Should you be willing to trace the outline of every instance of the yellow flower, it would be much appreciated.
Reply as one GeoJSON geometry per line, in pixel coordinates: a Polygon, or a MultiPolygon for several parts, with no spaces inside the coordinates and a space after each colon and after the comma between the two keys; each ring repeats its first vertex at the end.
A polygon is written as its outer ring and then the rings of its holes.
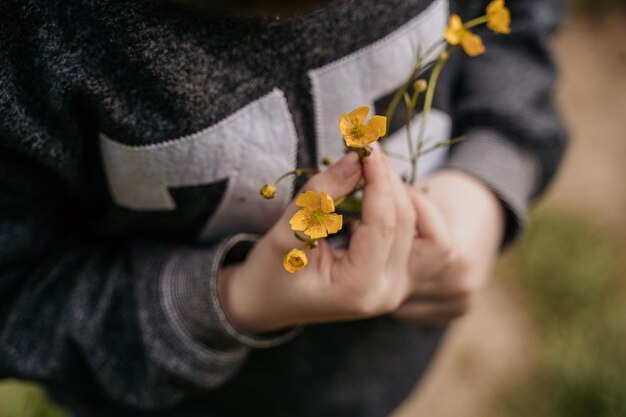
{"type": "Polygon", "coordinates": [[[467,55],[472,56],[476,56],[485,52],[485,48],[480,37],[479,36],[464,28],[460,15],[454,14],[449,17],[449,24],[444,33],[444,37],[449,44],[454,46],[460,43],[467,55]]]}
{"type": "Polygon", "coordinates": [[[342,215],[334,214],[335,208],[334,203],[331,197],[327,194],[323,192],[317,193],[312,191],[308,191],[299,195],[296,201],[296,205],[303,208],[290,219],[290,224],[293,231],[302,231],[308,236],[313,239],[317,239],[325,237],[329,234],[337,233],[342,227],[342,215]]]}
{"type": "Polygon", "coordinates": [[[365,124],[365,119],[369,112],[368,106],[362,106],[346,115],[345,112],[340,118],[339,125],[339,129],[345,140],[346,146],[353,148],[362,148],[375,141],[386,134],[387,117],[375,115],[365,124]]]}
{"type": "Polygon", "coordinates": [[[261,188],[260,193],[265,199],[272,199],[276,196],[276,192],[277,193],[275,184],[271,183],[270,184],[266,184],[261,188]]]}
{"type": "Polygon", "coordinates": [[[510,26],[511,18],[509,9],[505,7],[505,3],[504,0],[494,0],[489,3],[486,10],[487,14],[487,27],[497,33],[506,34],[510,34],[510,26]]]}
{"type": "Polygon", "coordinates": [[[303,250],[294,248],[286,254],[283,260],[283,263],[285,270],[291,273],[294,273],[304,267],[308,264],[308,260],[306,255],[303,250]]]}

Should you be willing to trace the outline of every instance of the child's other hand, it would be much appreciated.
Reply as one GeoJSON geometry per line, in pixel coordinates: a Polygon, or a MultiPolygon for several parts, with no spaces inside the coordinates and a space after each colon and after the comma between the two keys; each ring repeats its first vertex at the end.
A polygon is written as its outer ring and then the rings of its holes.
{"type": "Polygon", "coordinates": [[[293,275],[283,269],[282,258],[290,249],[303,245],[294,237],[288,221],[297,209],[293,203],[269,232],[257,243],[244,262],[224,269],[219,279],[220,297],[225,314],[235,327],[250,333],[261,333],[301,324],[357,319],[390,313],[396,310],[411,292],[407,266],[416,230],[416,210],[406,210],[413,204],[400,179],[392,170],[386,156],[376,147],[361,169],[355,154],[351,153],[326,171],[316,175],[305,185],[304,190],[325,191],[335,200],[349,193],[356,187],[362,170],[366,182],[362,205],[362,221],[354,228],[348,249],[342,252],[333,251],[324,240],[319,241],[319,248],[307,251],[309,265],[293,275]]]}
{"type": "Polygon", "coordinates": [[[486,281],[503,235],[504,217],[503,209],[493,192],[473,177],[458,171],[440,171],[426,181],[427,195],[414,188],[410,188],[417,215],[418,235],[414,242],[409,264],[409,273],[415,282],[413,293],[394,314],[399,319],[427,325],[442,324],[465,313],[473,296],[486,281]]]}

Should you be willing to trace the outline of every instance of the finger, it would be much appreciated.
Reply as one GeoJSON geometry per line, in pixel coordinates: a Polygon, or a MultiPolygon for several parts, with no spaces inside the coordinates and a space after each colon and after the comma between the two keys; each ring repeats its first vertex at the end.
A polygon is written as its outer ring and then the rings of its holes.
{"type": "Polygon", "coordinates": [[[350,242],[346,259],[352,266],[357,266],[362,270],[367,270],[373,268],[374,271],[380,270],[385,264],[392,246],[396,227],[396,211],[391,179],[391,169],[378,145],[373,143],[373,152],[363,164],[363,174],[365,181],[363,193],[361,221],[355,229],[350,242]]]}
{"type": "Polygon", "coordinates": [[[444,279],[430,279],[418,283],[417,287],[412,294],[412,299],[417,300],[447,300],[458,299],[469,296],[471,292],[470,286],[461,282],[460,280],[444,279]]]}
{"type": "Polygon", "coordinates": [[[417,324],[426,325],[439,325],[444,324],[453,319],[460,317],[466,313],[469,305],[468,300],[462,300],[436,301],[414,301],[406,302],[397,309],[393,315],[397,319],[417,324]]]}
{"type": "Polygon", "coordinates": [[[470,297],[472,294],[472,290],[468,284],[463,284],[448,282],[440,282],[436,280],[430,280],[419,284],[417,290],[414,290],[411,295],[410,300],[417,301],[429,300],[436,301],[457,300],[470,297]]]}
{"type": "Polygon", "coordinates": [[[396,206],[396,219],[397,221],[395,237],[388,262],[388,264],[397,270],[399,268],[406,274],[408,271],[408,265],[409,259],[416,232],[416,213],[407,187],[396,173],[391,168],[391,179],[396,206]]]}
{"type": "Polygon", "coordinates": [[[410,194],[417,214],[417,227],[419,235],[440,245],[445,247],[449,247],[451,242],[450,235],[446,220],[440,210],[428,197],[428,196],[417,190],[413,190],[410,194]]]}

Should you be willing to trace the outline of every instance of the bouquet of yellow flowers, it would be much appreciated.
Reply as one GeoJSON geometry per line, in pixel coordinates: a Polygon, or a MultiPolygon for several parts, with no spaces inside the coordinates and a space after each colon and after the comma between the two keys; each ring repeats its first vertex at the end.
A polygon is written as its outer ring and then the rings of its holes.
{"type": "MultiPolygon", "coordinates": [[[[407,109],[406,133],[408,152],[405,156],[386,152],[389,157],[402,159],[411,162],[411,174],[408,181],[412,184],[416,181],[419,158],[439,148],[452,145],[464,138],[459,137],[424,148],[424,138],[427,121],[432,105],[435,90],[439,76],[451,53],[460,46],[468,56],[474,57],[485,53],[485,47],[480,36],[472,32],[472,28],[484,24],[495,33],[504,34],[510,33],[510,13],[505,4],[505,0],[493,0],[489,4],[484,15],[464,23],[459,15],[451,14],[442,39],[433,45],[423,55],[418,51],[415,64],[408,79],[395,93],[390,102],[385,115],[373,115],[368,119],[370,110],[366,105],[341,115],[339,119],[339,130],[343,138],[347,152],[357,152],[361,163],[365,163],[371,152],[370,144],[386,136],[389,123],[402,99],[407,109]],[[415,139],[413,134],[411,122],[421,94],[424,94],[422,116],[415,139]],[[435,59],[424,63],[424,58],[439,48],[443,43],[448,45],[435,59]],[[421,78],[422,74],[432,69],[428,80],[421,78]]],[[[296,238],[302,242],[302,247],[289,250],[283,260],[284,268],[289,272],[294,273],[307,265],[308,261],[305,250],[317,248],[318,240],[340,231],[343,226],[343,215],[335,213],[336,208],[348,200],[353,200],[361,187],[357,187],[350,195],[335,201],[325,192],[306,191],[298,195],[294,203],[301,209],[293,215],[289,222],[296,238]]],[[[317,170],[313,168],[299,168],[282,175],[272,183],[266,184],[261,188],[260,193],[266,200],[276,197],[276,185],[285,178],[316,174],[317,170]]],[[[325,165],[331,164],[328,158],[324,158],[325,165]]]]}

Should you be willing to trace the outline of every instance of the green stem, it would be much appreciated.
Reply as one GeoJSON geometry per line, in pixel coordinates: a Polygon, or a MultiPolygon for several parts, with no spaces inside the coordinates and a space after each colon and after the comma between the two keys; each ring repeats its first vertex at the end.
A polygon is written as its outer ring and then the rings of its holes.
{"type": "Polygon", "coordinates": [[[305,174],[317,174],[319,171],[317,169],[313,168],[298,168],[293,171],[295,176],[299,176],[305,174]]]}
{"type": "Polygon", "coordinates": [[[429,148],[427,148],[422,151],[418,154],[416,155],[418,158],[423,156],[437,149],[444,147],[450,146],[459,142],[465,139],[465,136],[460,136],[447,141],[439,142],[429,148]]]}
{"type": "Polygon", "coordinates": [[[417,101],[419,95],[419,91],[414,91],[413,96],[408,100],[407,107],[407,113],[406,124],[405,124],[407,140],[408,149],[408,153],[411,154],[413,149],[412,136],[412,120],[414,115],[414,111],[417,101]]]}
{"type": "MultiPolygon", "coordinates": [[[[404,94],[417,76],[426,71],[438,60],[434,59],[423,65],[423,59],[427,57],[444,44],[446,43],[445,39],[441,39],[431,45],[424,54],[417,52],[416,63],[410,75],[405,82],[395,93],[387,108],[385,115],[387,119],[387,130],[397,107],[404,94]]],[[[384,140],[381,141],[384,147],[384,140]]]]}
{"type": "MultiPolygon", "coordinates": [[[[438,48],[446,43],[446,40],[442,38],[429,47],[429,49],[425,52],[424,57],[427,57],[434,52],[438,48]]],[[[433,62],[437,60],[435,59],[433,60],[430,61],[433,62]]]]}
{"type": "Polygon", "coordinates": [[[404,162],[411,163],[411,160],[404,155],[403,155],[388,151],[386,151],[386,155],[389,157],[394,158],[400,160],[404,162]]]}
{"type": "Polygon", "coordinates": [[[367,157],[371,154],[372,150],[372,148],[368,146],[363,146],[365,147],[358,148],[356,151],[359,158],[359,161],[362,166],[366,161],[367,157]]]}
{"type": "Polygon", "coordinates": [[[347,196],[344,196],[338,199],[338,200],[334,202],[335,208],[336,208],[344,202],[347,198],[347,196]]]}
{"type": "Polygon", "coordinates": [[[294,231],[294,236],[300,241],[305,243],[309,241],[309,239],[305,238],[299,234],[300,233],[294,231]]]}
{"type": "Polygon", "coordinates": [[[474,27],[487,22],[488,20],[487,16],[483,14],[483,16],[478,17],[467,22],[463,25],[464,29],[468,30],[474,27]]]}
{"type": "Polygon", "coordinates": [[[312,249],[313,249],[318,246],[317,241],[317,239],[312,239],[306,238],[302,236],[298,233],[294,231],[294,236],[300,241],[304,243],[304,245],[300,247],[301,250],[312,249]]]}
{"type": "Polygon", "coordinates": [[[424,106],[421,119],[420,128],[416,145],[416,149],[411,158],[413,163],[409,184],[414,184],[416,180],[418,167],[419,154],[421,153],[424,139],[426,124],[431,108],[437,81],[443,67],[453,47],[449,47],[445,53],[441,53],[430,76],[426,93],[425,98],[424,106]]]}
{"type": "Polygon", "coordinates": [[[347,195],[340,198],[334,202],[335,208],[336,208],[342,204],[348,197],[352,196],[356,193],[363,190],[365,188],[364,185],[365,184],[359,184],[351,193],[347,195]]]}
{"type": "Polygon", "coordinates": [[[288,172],[284,174],[277,178],[274,184],[278,184],[280,181],[289,176],[293,175],[297,177],[304,174],[315,174],[319,172],[317,169],[311,168],[298,168],[296,169],[288,172]]]}
{"type": "MultiPolygon", "coordinates": [[[[397,108],[397,107],[411,83],[413,79],[419,72],[422,66],[418,63],[414,68],[410,75],[405,82],[395,93],[387,108],[385,116],[387,120],[387,131],[389,130],[389,126],[397,108]]],[[[380,143],[384,146],[385,142],[383,141],[380,143]]]]}

